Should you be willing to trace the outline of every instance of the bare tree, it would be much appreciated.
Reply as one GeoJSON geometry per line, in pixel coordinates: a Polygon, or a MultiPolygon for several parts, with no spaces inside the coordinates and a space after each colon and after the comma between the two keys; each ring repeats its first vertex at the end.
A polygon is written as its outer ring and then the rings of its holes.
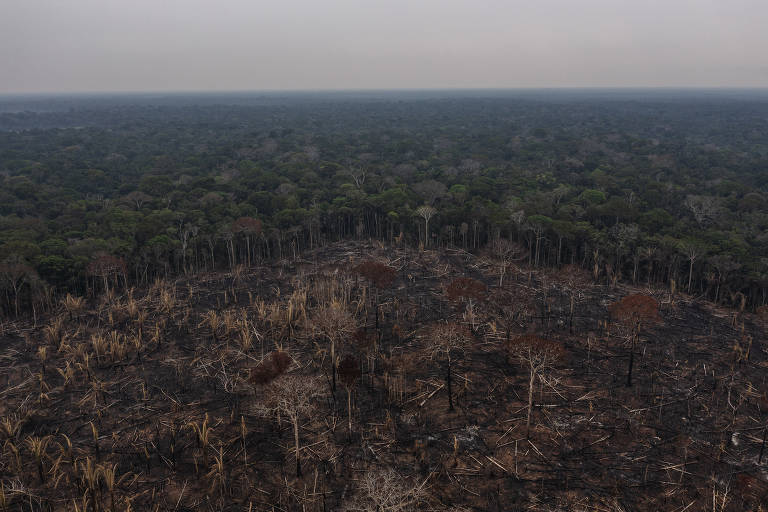
{"type": "Polygon", "coordinates": [[[452,395],[452,363],[454,359],[463,355],[471,340],[471,335],[464,325],[452,322],[444,322],[435,324],[429,328],[427,343],[427,350],[431,358],[445,361],[445,378],[448,396],[449,408],[449,412],[454,410],[452,395]]]}
{"type": "Polygon", "coordinates": [[[678,246],[685,255],[689,261],[689,271],[687,291],[690,295],[691,290],[693,266],[695,261],[705,253],[705,248],[697,241],[693,239],[687,239],[679,242],[678,246]]]}
{"type": "Polygon", "coordinates": [[[534,335],[524,335],[512,339],[508,344],[508,349],[509,353],[523,364],[528,366],[529,372],[528,401],[526,425],[526,435],[528,436],[530,432],[530,426],[533,403],[533,395],[534,385],[536,377],[541,375],[545,370],[552,367],[563,356],[564,351],[561,345],[553,341],[541,338],[534,335]]]}
{"type": "Polygon", "coordinates": [[[430,219],[436,214],[437,210],[429,205],[423,205],[416,209],[416,214],[424,219],[425,223],[425,237],[424,246],[428,248],[429,242],[429,230],[428,228],[430,219]]]}
{"type": "Polygon", "coordinates": [[[499,238],[491,242],[490,251],[494,258],[498,260],[500,273],[499,278],[499,286],[502,287],[504,277],[509,267],[520,261],[524,260],[527,256],[528,250],[519,244],[503,238],[499,238]]]}
{"type": "Polygon", "coordinates": [[[190,238],[193,238],[197,236],[199,229],[198,227],[189,223],[184,223],[179,229],[179,238],[181,242],[182,256],[182,266],[185,273],[187,272],[187,251],[189,244],[190,238]]]}
{"type": "Polygon", "coordinates": [[[573,264],[569,264],[562,267],[557,273],[557,277],[563,288],[569,295],[569,331],[573,335],[573,321],[577,299],[583,297],[583,290],[590,284],[590,277],[589,273],[577,265],[573,264]]]}
{"type": "Polygon", "coordinates": [[[420,484],[410,482],[392,469],[368,470],[358,482],[357,494],[341,508],[345,512],[403,512],[415,510],[427,500],[426,480],[420,484]]]}
{"type": "Polygon", "coordinates": [[[496,289],[490,299],[491,306],[496,314],[496,318],[502,325],[505,331],[505,341],[510,342],[512,331],[517,328],[526,330],[530,317],[535,309],[535,294],[533,289],[525,286],[516,286],[503,289],[496,289]]]}
{"type": "Polygon", "coordinates": [[[716,219],[719,211],[719,203],[717,198],[712,196],[694,195],[688,195],[685,200],[684,204],[692,214],[695,220],[700,227],[704,226],[708,223],[716,219]]]}
{"type": "Polygon", "coordinates": [[[12,292],[15,315],[18,316],[19,312],[19,302],[21,291],[25,284],[29,284],[37,279],[36,272],[19,257],[12,257],[0,265],[0,289],[4,289],[7,297],[9,292],[12,292]]]}
{"type": "Polygon", "coordinates": [[[360,167],[356,166],[348,169],[347,173],[353,180],[357,189],[361,190],[365,182],[367,175],[367,169],[360,167]]]}
{"type": "Polygon", "coordinates": [[[348,338],[355,332],[357,325],[353,317],[344,307],[341,303],[334,301],[329,305],[318,309],[313,316],[313,324],[318,333],[329,341],[330,347],[330,354],[332,370],[332,390],[335,394],[336,388],[336,348],[339,343],[346,338],[348,338]]]}
{"type": "Polygon", "coordinates": [[[293,426],[295,447],[296,473],[297,477],[301,476],[300,445],[300,437],[299,428],[301,419],[313,409],[313,400],[319,396],[320,382],[316,377],[312,377],[289,373],[282,376],[272,381],[267,388],[267,398],[266,405],[271,409],[288,418],[293,426]]]}

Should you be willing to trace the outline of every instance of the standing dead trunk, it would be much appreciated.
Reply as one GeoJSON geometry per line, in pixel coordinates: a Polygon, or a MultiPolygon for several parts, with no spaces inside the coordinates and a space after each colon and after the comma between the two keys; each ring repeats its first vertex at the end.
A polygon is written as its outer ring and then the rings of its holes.
{"type": "Polygon", "coordinates": [[[449,406],[449,411],[454,411],[452,396],[452,389],[451,366],[451,362],[450,357],[448,357],[447,366],[446,380],[448,396],[449,406]]]}
{"type": "Polygon", "coordinates": [[[352,432],[352,427],[351,406],[351,390],[348,386],[347,388],[348,402],[348,425],[350,436],[352,432]]]}
{"type": "Polygon", "coordinates": [[[529,389],[528,398],[528,405],[526,425],[526,438],[530,437],[530,428],[532,409],[533,401],[534,387],[535,373],[534,368],[531,364],[530,371],[529,389]]]}
{"type": "Polygon", "coordinates": [[[637,335],[633,334],[628,367],[627,381],[626,386],[631,388],[632,384],[632,374],[634,358],[635,340],[636,336],[637,335]]]}
{"type": "Polygon", "coordinates": [[[296,463],[296,476],[300,478],[302,474],[301,471],[300,459],[299,428],[299,422],[298,415],[291,419],[293,420],[294,434],[295,441],[296,463]]]}
{"type": "Polygon", "coordinates": [[[331,354],[331,359],[332,381],[332,391],[335,395],[336,389],[336,367],[335,346],[335,342],[333,338],[331,338],[331,348],[330,346],[331,354]]]}

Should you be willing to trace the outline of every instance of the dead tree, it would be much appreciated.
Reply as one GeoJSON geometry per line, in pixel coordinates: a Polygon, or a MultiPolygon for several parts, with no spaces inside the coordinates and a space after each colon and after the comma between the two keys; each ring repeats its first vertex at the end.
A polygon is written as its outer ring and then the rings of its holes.
{"type": "Polygon", "coordinates": [[[370,470],[362,476],[357,485],[357,491],[354,497],[341,507],[343,512],[403,512],[415,510],[427,499],[426,480],[420,484],[410,482],[390,468],[378,470],[370,470]]]}
{"type": "Polygon", "coordinates": [[[360,367],[356,359],[350,355],[346,355],[341,361],[338,368],[339,377],[347,392],[348,414],[348,422],[349,432],[351,435],[352,429],[351,393],[353,389],[360,377],[361,373],[360,367]]]}
{"type": "Polygon", "coordinates": [[[659,323],[661,319],[659,312],[659,304],[657,300],[647,295],[639,294],[632,294],[624,297],[609,307],[611,317],[618,327],[622,335],[630,346],[630,353],[627,376],[627,387],[631,387],[635,345],[643,328],[651,324],[659,323]]]}
{"type": "Polygon", "coordinates": [[[295,447],[296,471],[296,476],[301,477],[300,442],[299,427],[301,419],[313,410],[313,400],[319,395],[320,384],[317,378],[288,373],[270,382],[266,388],[267,394],[266,406],[289,419],[293,427],[295,447]]]}
{"type": "Polygon", "coordinates": [[[8,298],[9,292],[13,295],[13,305],[15,316],[19,316],[19,305],[21,292],[25,285],[29,285],[33,282],[38,280],[37,275],[33,269],[25,263],[21,258],[17,257],[0,264],[0,289],[4,290],[9,308],[12,301],[8,298]]]}
{"type": "Polygon", "coordinates": [[[500,321],[505,332],[505,341],[509,342],[511,338],[512,332],[516,327],[526,329],[529,322],[529,319],[535,309],[534,297],[534,291],[530,288],[522,286],[516,286],[505,289],[496,289],[489,300],[491,306],[496,315],[496,319],[500,321]]]}
{"type": "Polygon", "coordinates": [[[348,338],[355,332],[357,325],[352,315],[345,309],[341,303],[334,301],[329,305],[321,308],[316,311],[313,317],[313,323],[317,332],[328,340],[330,345],[331,370],[332,378],[332,392],[336,392],[336,348],[344,339],[348,338]]]}
{"type": "Polygon", "coordinates": [[[430,219],[438,212],[434,207],[427,205],[423,205],[416,209],[416,214],[424,219],[425,225],[425,235],[424,246],[425,248],[429,246],[429,230],[428,228],[430,219]]]}
{"type": "Polygon", "coordinates": [[[535,379],[548,369],[553,367],[564,355],[564,349],[559,343],[532,335],[524,335],[512,339],[507,345],[509,353],[522,364],[528,367],[529,372],[528,400],[526,426],[526,436],[529,436],[532,410],[535,379]]]}
{"type": "Polygon", "coordinates": [[[557,273],[557,278],[564,290],[568,292],[569,298],[569,332],[573,335],[573,321],[577,299],[583,297],[583,291],[590,283],[590,276],[586,271],[577,265],[569,264],[562,267],[557,273]]]}
{"type": "Polygon", "coordinates": [[[463,325],[456,323],[446,323],[433,324],[429,329],[427,341],[427,350],[432,359],[440,360],[444,360],[446,369],[445,378],[448,396],[449,408],[449,412],[454,410],[452,395],[452,360],[463,355],[471,340],[471,334],[463,325]]]}
{"type": "Polygon", "coordinates": [[[498,238],[491,243],[490,248],[491,255],[499,262],[499,287],[503,286],[503,280],[509,268],[519,262],[524,260],[528,256],[528,252],[526,248],[519,244],[503,238],[498,238]]]}

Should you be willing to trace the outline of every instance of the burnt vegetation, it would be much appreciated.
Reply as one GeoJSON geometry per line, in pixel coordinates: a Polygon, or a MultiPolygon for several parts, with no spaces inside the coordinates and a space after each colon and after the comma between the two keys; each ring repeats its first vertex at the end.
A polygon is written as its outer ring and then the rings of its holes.
{"type": "MultiPolygon", "coordinates": [[[[607,282],[578,267],[547,268],[518,259],[511,243],[500,241],[484,252],[426,246],[423,250],[365,242],[337,242],[280,260],[254,260],[230,271],[159,280],[146,287],[126,288],[119,263],[106,259],[92,270],[101,292],[85,297],[66,295],[50,313],[4,320],[0,327],[0,510],[156,511],[209,510],[315,511],[502,510],[581,511],[668,510],[763,511],[768,497],[768,452],[765,448],[768,414],[765,310],[729,309],[668,288],[607,282]]],[[[243,221],[241,235],[257,227],[243,221]]]]}

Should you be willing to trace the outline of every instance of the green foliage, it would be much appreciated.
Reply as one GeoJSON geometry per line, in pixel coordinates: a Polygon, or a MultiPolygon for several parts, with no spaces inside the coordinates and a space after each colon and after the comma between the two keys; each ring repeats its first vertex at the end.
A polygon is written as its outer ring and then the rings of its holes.
{"type": "Polygon", "coordinates": [[[727,292],[744,291],[757,301],[768,280],[764,258],[768,247],[768,181],[766,170],[768,105],[758,102],[735,103],[722,100],[596,102],[577,99],[533,102],[501,96],[442,101],[411,99],[394,102],[261,99],[263,104],[207,107],[171,104],[160,109],[138,104],[121,106],[119,120],[110,105],[80,100],[84,108],[52,110],[30,116],[0,113],[0,260],[13,257],[30,264],[43,280],[57,287],[84,287],[84,268],[98,253],[122,257],[137,278],[149,281],[156,275],[255,262],[261,257],[285,255],[293,243],[297,250],[330,240],[360,236],[392,240],[403,231],[404,241],[415,245],[426,227],[414,210],[427,202],[438,211],[429,221],[429,233],[438,245],[456,244],[475,251],[500,236],[537,247],[536,264],[578,263],[600,274],[608,263],[620,275],[667,283],[692,273],[692,289],[716,297],[711,281],[719,256],[738,262],[739,269],[727,273],[727,292]],[[682,264],[680,240],[705,250],[692,269],[682,264]],[[233,222],[244,218],[257,219],[263,226],[258,234],[232,233],[233,222]],[[697,217],[685,200],[692,197],[714,206],[697,217]],[[666,113],[661,132],[658,112],[666,113]]]}

